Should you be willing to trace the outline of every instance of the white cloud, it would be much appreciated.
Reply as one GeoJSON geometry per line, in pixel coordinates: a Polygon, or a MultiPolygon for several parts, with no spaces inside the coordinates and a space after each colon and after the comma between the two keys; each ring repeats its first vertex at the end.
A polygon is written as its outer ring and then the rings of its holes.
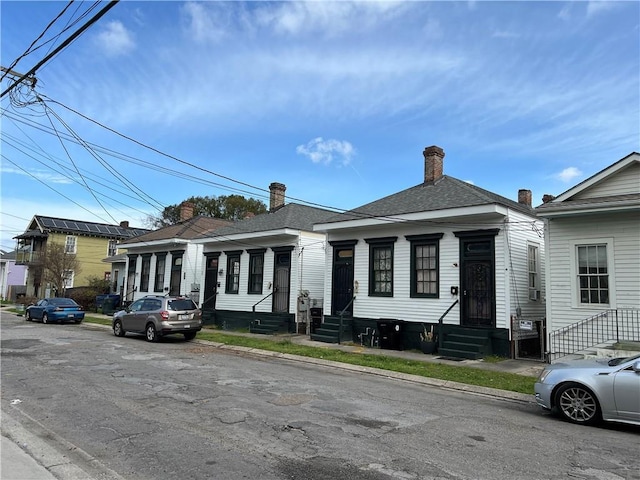
{"type": "Polygon", "coordinates": [[[120,21],[111,21],[106,23],[104,28],[97,35],[96,40],[100,46],[108,56],[115,56],[124,55],[135,49],[135,43],[132,35],[120,21]]]}
{"type": "Polygon", "coordinates": [[[74,182],[66,177],[61,175],[42,170],[32,170],[28,172],[27,171],[11,167],[8,167],[3,165],[0,172],[4,175],[9,174],[14,174],[26,176],[40,180],[45,183],[60,184],[70,184],[74,182]]]}
{"type": "Polygon", "coordinates": [[[572,14],[571,9],[571,5],[567,5],[563,6],[563,7],[557,16],[558,18],[564,21],[569,21],[571,18],[572,14]]]}
{"type": "Polygon", "coordinates": [[[587,5],[587,17],[589,18],[593,16],[597,15],[601,13],[616,8],[615,2],[607,1],[603,1],[597,0],[599,1],[589,1],[587,5]]]}
{"type": "Polygon", "coordinates": [[[578,177],[583,174],[578,168],[574,167],[568,167],[561,172],[555,175],[555,178],[563,182],[568,183],[574,179],[574,178],[578,177]]]}
{"type": "Polygon", "coordinates": [[[317,137],[306,144],[297,146],[296,152],[309,158],[314,163],[322,163],[326,165],[330,164],[335,160],[344,166],[348,165],[355,154],[355,150],[349,141],[343,141],[332,139],[325,140],[321,137],[317,137]]]}

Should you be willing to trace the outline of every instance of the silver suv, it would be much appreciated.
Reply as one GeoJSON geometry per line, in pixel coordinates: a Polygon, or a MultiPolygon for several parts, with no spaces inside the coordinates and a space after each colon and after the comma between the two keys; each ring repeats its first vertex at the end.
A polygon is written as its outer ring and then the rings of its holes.
{"type": "Polygon", "coordinates": [[[124,310],[113,313],[112,327],[115,335],[121,337],[127,332],[140,333],[145,333],[147,341],[156,342],[163,336],[169,334],[183,334],[186,340],[192,340],[202,328],[202,318],[201,311],[189,297],[161,296],[146,296],[135,301],[124,310]]]}

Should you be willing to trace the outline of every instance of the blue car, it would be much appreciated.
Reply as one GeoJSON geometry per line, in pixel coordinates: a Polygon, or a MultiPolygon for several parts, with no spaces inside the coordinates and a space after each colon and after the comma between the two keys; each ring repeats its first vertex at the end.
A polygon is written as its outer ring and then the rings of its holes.
{"type": "Polygon", "coordinates": [[[82,308],[73,300],[69,298],[46,298],[38,301],[35,305],[31,305],[26,308],[25,317],[27,321],[38,320],[45,324],[50,322],[63,323],[66,321],[78,323],[83,321],[85,314],[82,308]]]}

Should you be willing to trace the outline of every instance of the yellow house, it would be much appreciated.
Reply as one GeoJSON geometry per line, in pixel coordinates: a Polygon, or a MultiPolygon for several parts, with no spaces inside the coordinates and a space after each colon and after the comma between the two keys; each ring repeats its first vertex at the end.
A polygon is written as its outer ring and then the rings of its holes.
{"type": "Polygon", "coordinates": [[[41,269],[37,268],[41,263],[41,255],[49,242],[64,245],[66,253],[75,254],[80,267],[77,272],[69,270],[67,279],[66,288],[86,286],[90,277],[104,278],[110,280],[111,270],[107,269],[102,259],[118,254],[118,242],[150,231],[138,228],[130,228],[128,222],[124,221],[117,225],[88,222],[35,215],[24,233],[13,238],[17,239],[16,258],[16,264],[28,266],[26,296],[41,296],[53,293],[47,291],[48,285],[43,284],[41,269]]]}

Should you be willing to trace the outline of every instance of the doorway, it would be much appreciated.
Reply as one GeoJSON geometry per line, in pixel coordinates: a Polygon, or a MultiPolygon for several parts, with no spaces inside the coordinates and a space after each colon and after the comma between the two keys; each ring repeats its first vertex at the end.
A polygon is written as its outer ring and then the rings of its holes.
{"type": "Polygon", "coordinates": [[[331,309],[332,315],[339,315],[342,311],[345,316],[349,317],[353,316],[353,304],[351,303],[353,298],[354,274],[354,253],[355,241],[349,245],[334,245],[332,284],[332,304],[331,309]]]}
{"type": "Polygon", "coordinates": [[[294,247],[287,247],[286,251],[283,249],[274,249],[274,270],[273,293],[272,312],[277,313],[289,313],[290,291],[291,252],[294,247]]]}

